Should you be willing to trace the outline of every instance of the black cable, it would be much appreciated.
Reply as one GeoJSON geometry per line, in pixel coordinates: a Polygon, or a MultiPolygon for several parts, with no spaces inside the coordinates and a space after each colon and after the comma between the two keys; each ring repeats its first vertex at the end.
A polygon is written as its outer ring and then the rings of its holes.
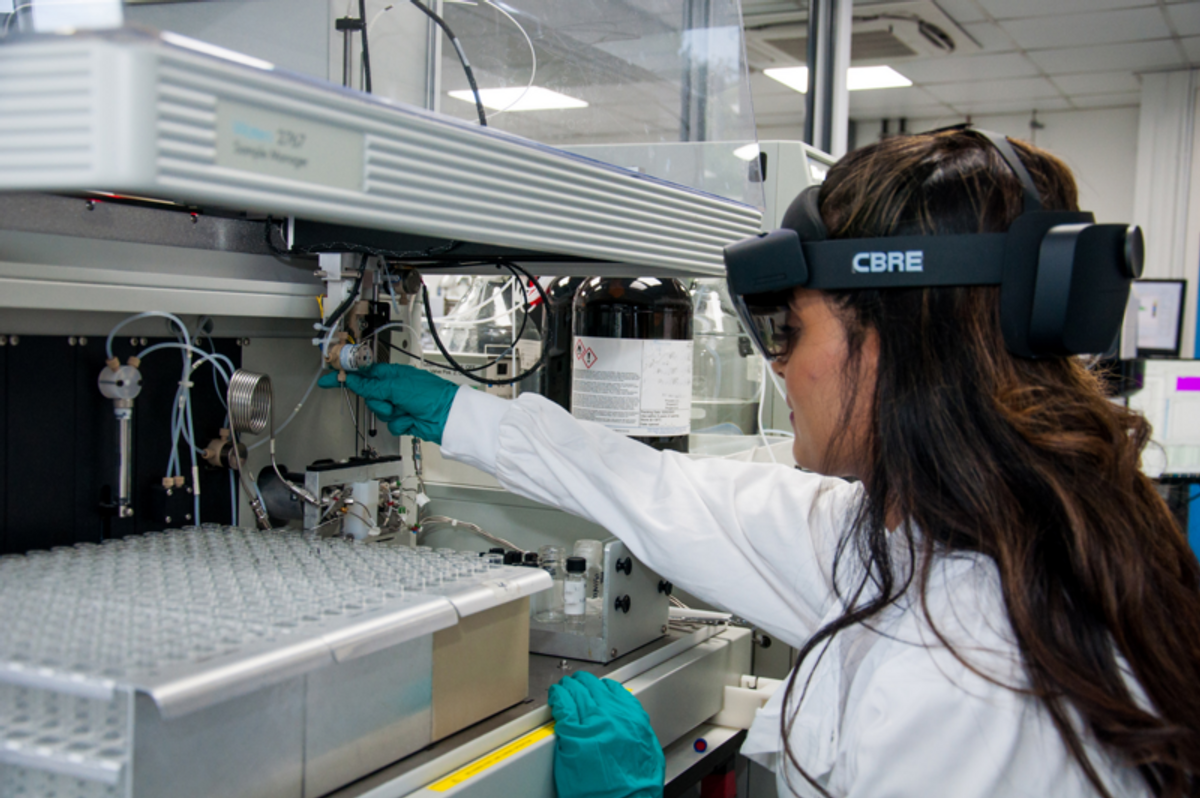
{"type": "Polygon", "coordinates": [[[474,97],[480,125],[486,128],[487,120],[477,84],[472,70],[465,53],[458,39],[442,18],[418,0],[410,0],[410,2],[424,13],[442,29],[450,40],[462,65],[474,97]]]}
{"type": "Polygon", "coordinates": [[[430,362],[432,361],[427,361],[420,355],[408,351],[400,347],[389,342],[383,342],[385,346],[386,346],[409,357],[422,362],[430,362]]]}
{"type": "MultiPolygon", "coordinates": [[[[512,342],[502,351],[492,356],[492,360],[480,366],[465,368],[465,372],[475,373],[484,371],[501,362],[512,353],[522,338],[531,315],[529,311],[530,307],[528,289],[522,285],[522,291],[524,299],[525,311],[522,316],[522,322],[512,342]]],[[[512,263],[502,262],[495,265],[507,268],[512,275],[514,283],[520,283],[520,277],[514,269],[512,263]]],[[[539,326],[539,336],[541,331],[539,326]]],[[[537,327],[537,321],[534,326],[537,327]]]]}
{"type": "Polygon", "coordinates": [[[341,317],[356,300],[365,274],[368,255],[364,254],[361,258],[359,266],[359,271],[354,283],[343,301],[333,312],[329,317],[329,321],[325,326],[326,331],[336,327],[341,317]]]}
{"type": "Polygon", "coordinates": [[[372,93],[372,85],[369,52],[367,22],[365,4],[365,0],[360,0],[358,2],[361,25],[362,66],[364,75],[364,91],[367,93],[372,93]]]}
{"type": "MultiPolygon", "coordinates": [[[[542,339],[539,357],[535,364],[523,373],[510,378],[493,380],[479,377],[474,374],[479,368],[468,369],[457,362],[448,351],[438,335],[434,321],[427,288],[422,284],[422,296],[430,333],[438,350],[446,360],[449,367],[472,381],[487,385],[507,385],[519,382],[534,374],[543,366],[547,356],[548,348],[542,339]]],[[[514,274],[519,273],[531,281],[547,308],[550,303],[542,287],[526,270],[514,263],[504,262],[496,264],[498,267],[502,265],[514,274]]],[[[527,319],[529,315],[530,307],[527,290],[523,286],[526,296],[525,310],[527,319]]],[[[535,320],[535,326],[541,337],[542,333],[541,324],[535,320]]],[[[499,362],[498,358],[486,365],[493,365],[499,362]]],[[[507,351],[512,351],[511,345],[507,351]]]]}

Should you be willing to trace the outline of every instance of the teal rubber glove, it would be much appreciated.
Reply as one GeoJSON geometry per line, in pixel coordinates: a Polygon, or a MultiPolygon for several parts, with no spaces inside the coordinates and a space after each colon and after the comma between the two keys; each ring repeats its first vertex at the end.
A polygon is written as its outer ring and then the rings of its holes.
{"type": "Polygon", "coordinates": [[[590,673],[581,672],[564,678],[549,689],[549,703],[555,719],[556,749],[554,775],[558,798],[662,798],[665,774],[665,758],[647,715],[638,700],[616,681],[598,679],[590,673]]]}
{"type": "MultiPolygon", "coordinates": [[[[367,407],[381,420],[393,435],[412,435],[422,440],[441,444],[446,421],[459,386],[429,372],[406,365],[379,363],[357,372],[347,372],[344,386],[366,400],[367,407]]],[[[337,372],[332,371],[321,376],[318,384],[323,388],[342,388],[337,372]]]]}

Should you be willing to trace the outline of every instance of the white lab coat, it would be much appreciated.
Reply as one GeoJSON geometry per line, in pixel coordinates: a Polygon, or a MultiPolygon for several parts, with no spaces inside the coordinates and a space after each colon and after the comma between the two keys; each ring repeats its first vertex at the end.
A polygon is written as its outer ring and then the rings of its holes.
{"type": "MultiPolygon", "coordinates": [[[[624,541],[643,562],[684,590],[732,612],[791,646],[800,646],[815,630],[841,613],[830,578],[833,553],[861,487],[776,465],[689,458],[672,452],[660,453],[595,424],[579,421],[541,396],[527,395],[512,401],[461,388],[451,409],[443,437],[442,454],[494,474],[507,490],[596,522],[624,541]]],[[[1081,769],[1071,760],[1047,714],[1033,700],[999,686],[971,671],[938,643],[915,603],[894,607],[874,623],[874,631],[857,629],[838,635],[823,656],[809,655],[796,687],[812,678],[789,736],[792,751],[805,770],[835,796],[992,798],[1095,795],[1081,769]]],[[[1023,683],[993,563],[986,557],[959,556],[940,561],[931,580],[928,605],[937,627],[979,670],[1007,684],[1023,683]]],[[[818,795],[786,762],[780,729],[783,689],[757,715],[741,752],[776,771],[780,795],[818,795]]],[[[1113,796],[1148,795],[1140,776],[1092,744],[1088,752],[1113,796]]]]}

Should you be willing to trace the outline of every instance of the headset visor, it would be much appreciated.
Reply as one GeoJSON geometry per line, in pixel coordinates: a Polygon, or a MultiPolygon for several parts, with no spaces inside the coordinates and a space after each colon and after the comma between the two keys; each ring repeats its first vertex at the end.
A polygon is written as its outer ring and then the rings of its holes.
{"type": "Polygon", "coordinates": [[[747,295],[734,294],[732,298],[743,325],[760,353],[769,361],[777,359],[786,355],[791,343],[790,329],[787,323],[790,310],[790,302],[794,294],[793,288],[773,292],[747,295]]]}

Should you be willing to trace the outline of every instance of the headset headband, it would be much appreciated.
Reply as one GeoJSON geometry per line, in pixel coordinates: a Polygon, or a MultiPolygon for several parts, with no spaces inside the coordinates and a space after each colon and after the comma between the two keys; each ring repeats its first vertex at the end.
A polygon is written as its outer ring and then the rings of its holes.
{"type": "Polygon", "coordinates": [[[778,230],[728,246],[725,251],[729,287],[734,299],[799,287],[827,290],[881,289],[985,285],[1001,285],[1001,314],[1006,344],[1014,354],[1029,357],[1106,351],[1120,329],[1131,281],[1142,274],[1142,231],[1125,225],[1096,224],[1091,212],[1044,210],[1035,183],[1010,142],[1003,135],[983,130],[970,130],[991,144],[1024,188],[1023,211],[1006,232],[953,235],[918,235],[829,240],[819,209],[819,185],[806,188],[789,207],[778,230]]]}

